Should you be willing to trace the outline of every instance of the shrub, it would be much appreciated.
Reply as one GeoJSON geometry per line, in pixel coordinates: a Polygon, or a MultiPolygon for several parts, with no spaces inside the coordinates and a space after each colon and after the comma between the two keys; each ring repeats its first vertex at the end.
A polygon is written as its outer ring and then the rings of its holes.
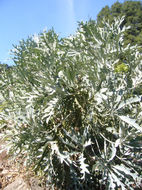
{"type": "Polygon", "coordinates": [[[67,189],[118,189],[120,186],[122,190],[129,189],[133,189],[133,184],[139,184],[141,177],[141,169],[139,165],[141,160],[142,136],[142,111],[141,94],[135,94],[134,91],[142,84],[142,62],[141,55],[137,50],[137,46],[130,46],[124,47],[123,40],[123,33],[127,28],[119,28],[124,18],[116,20],[112,25],[106,22],[104,28],[98,27],[93,20],[86,23],[80,23],[76,34],[67,38],[60,39],[53,30],[29,37],[26,41],[22,40],[14,50],[14,60],[16,65],[10,74],[3,74],[1,81],[1,93],[6,104],[5,109],[0,113],[1,118],[6,122],[7,126],[4,133],[4,137],[8,143],[7,147],[14,156],[20,155],[24,159],[27,166],[32,166],[35,171],[39,174],[44,174],[47,178],[47,186],[52,188],[67,189]],[[119,63],[125,64],[122,69],[119,63]]]}

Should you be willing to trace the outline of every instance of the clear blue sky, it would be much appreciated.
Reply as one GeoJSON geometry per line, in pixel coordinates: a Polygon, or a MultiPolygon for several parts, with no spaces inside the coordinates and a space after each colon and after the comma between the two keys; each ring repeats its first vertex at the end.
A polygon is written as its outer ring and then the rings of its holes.
{"type": "MultiPolygon", "coordinates": [[[[19,40],[24,39],[33,34],[41,32],[46,28],[48,30],[53,27],[57,34],[63,37],[72,34],[76,31],[78,21],[86,21],[91,18],[95,19],[100,10],[107,5],[110,6],[117,1],[115,0],[0,0],[0,23],[1,27],[0,32],[0,62],[10,64],[14,63],[10,58],[9,51],[13,48],[12,44],[18,44],[19,40]]],[[[124,0],[119,0],[119,2],[124,2],[124,0]]]]}

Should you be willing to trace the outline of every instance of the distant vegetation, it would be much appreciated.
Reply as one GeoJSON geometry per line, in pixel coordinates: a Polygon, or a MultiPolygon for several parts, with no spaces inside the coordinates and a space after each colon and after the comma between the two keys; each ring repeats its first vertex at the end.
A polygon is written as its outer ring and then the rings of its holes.
{"type": "Polygon", "coordinates": [[[7,149],[13,157],[22,158],[25,165],[33,169],[37,175],[46,177],[46,185],[48,188],[68,190],[76,189],[89,190],[110,190],[112,189],[133,190],[140,187],[142,176],[142,170],[141,166],[142,158],[142,93],[141,89],[142,83],[142,57],[139,46],[132,46],[131,43],[127,45],[125,36],[129,30],[124,24],[126,17],[116,18],[112,22],[100,21],[96,22],[91,20],[85,23],[81,22],[75,35],[71,36],[67,38],[59,39],[58,35],[52,30],[35,35],[25,40],[20,41],[13,49],[14,60],[15,66],[9,69],[6,65],[1,65],[0,86],[0,116],[1,138],[5,139],[7,149]]]}
{"type": "Polygon", "coordinates": [[[126,31],[125,32],[124,44],[138,45],[140,46],[140,50],[142,53],[142,2],[140,1],[125,1],[124,3],[120,3],[118,2],[114,3],[111,7],[107,6],[103,8],[100,12],[97,17],[97,22],[101,27],[103,24],[103,19],[106,19],[110,21],[110,23],[113,23],[115,18],[123,16],[125,16],[125,18],[121,26],[122,28],[125,24],[125,26],[130,26],[130,29],[126,31]]]}

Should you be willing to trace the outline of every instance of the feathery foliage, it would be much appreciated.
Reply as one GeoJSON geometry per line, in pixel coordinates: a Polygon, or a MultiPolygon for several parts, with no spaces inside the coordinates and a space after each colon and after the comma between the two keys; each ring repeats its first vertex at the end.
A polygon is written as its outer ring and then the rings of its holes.
{"type": "Polygon", "coordinates": [[[116,189],[120,186],[122,190],[129,189],[133,189],[132,184],[138,185],[141,178],[141,169],[138,163],[141,161],[142,137],[142,107],[141,96],[134,93],[135,89],[139,88],[142,84],[142,56],[138,51],[136,46],[124,46],[123,37],[126,30],[125,26],[120,29],[120,26],[124,18],[115,20],[113,24],[105,23],[103,28],[99,27],[92,21],[85,23],[80,23],[77,33],[69,38],[59,39],[53,30],[36,35],[20,42],[14,49],[14,60],[16,65],[10,74],[6,72],[1,76],[0,84],[1,82],[0,92],[2,97],[4,108],[0,113],[0,117],[3,122],[1,126],[9,151],[15,156],[19,155],[23,157],[26,165],[31,166],[39,174],[41,173],[47,176],[47,185],[52,188],[57,187],[61,189],[116,189]],[[125,57],[122,62],[121,57],[125,57]]]}

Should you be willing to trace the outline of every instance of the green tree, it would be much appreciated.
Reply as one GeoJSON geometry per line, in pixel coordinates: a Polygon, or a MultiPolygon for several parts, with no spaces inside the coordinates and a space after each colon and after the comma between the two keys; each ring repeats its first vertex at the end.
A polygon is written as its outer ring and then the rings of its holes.
{"type": "Polygon", "coordinates": [[[133,45],[137,45],[136,44],[140,46],[140,50],[142,51],[142,2],[140,1],[126,1],[123,3],[117,2],[115,3],[110,7],[107,6],[103,8],[100,12],[97,17],[97,24],[98,22],[99,26],[102,26],[102,20],[105,19],[109,20],[111,24],[113,22],[116,17],[122,16],[125,16],[124,22],[122,23],[121,27],[126,26],[130,26],[130,29],[125,32],[125,45],[129,44],[133,45]]]}

